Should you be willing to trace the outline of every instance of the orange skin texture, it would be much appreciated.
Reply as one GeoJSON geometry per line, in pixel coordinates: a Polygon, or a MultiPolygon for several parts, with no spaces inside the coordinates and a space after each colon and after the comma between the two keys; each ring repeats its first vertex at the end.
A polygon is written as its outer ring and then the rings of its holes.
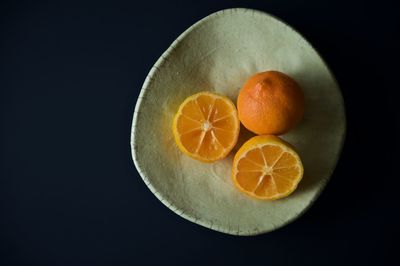
{"type": "Polygon", "coordinates": [[[238,116],[243,125],[249,130],[259,135],[269,134],[280,135],[286,133],[297,125],[304,115],[304,94],[301,88],[296,81],[287,75],[277,71],[268,71],[255,74],[247,80],[240,92],[237,100],[238,116]]]}

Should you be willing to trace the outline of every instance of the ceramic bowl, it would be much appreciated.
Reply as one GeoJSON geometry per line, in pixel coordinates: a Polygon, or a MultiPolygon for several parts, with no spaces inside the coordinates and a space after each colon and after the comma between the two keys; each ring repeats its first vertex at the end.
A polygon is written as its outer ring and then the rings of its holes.
{"type": "Polygon", "coordinates": [[[268,232],[283,226],[298,217],[307,210],[320,194],[335,169],[344,140],[346,123],[343,99],[335,79],[324,61],[312,46],[301,35],[279,19],[260,11],[239,8],[223,10],[210,15],[196,23],[179,36],[155,63],[145,80],[136,105],[133,118],[131,144],[133,159],[137,169],[145,183],[158,199],[175,213],[190,221],[217,231],[237,235],[254,235],[268,232]],[[278,70],[291,76],[301,85],[305,94],[305,113],[303,121],[294,129],[281,137],[295,146],[301,157],[304,167],[304,177],[296,191],[287,198],[274,201],[265,201],[253,199],[241,193],[235,188],[231,179],[231,168],[233,155],[238,148],[251,134],[242,129],[240,141],[237,146],[226,159],[210,164],[195,161],[179,151],[174,141],[171,127],[173,117],[182,101],[187,97],[197,92],[206,90],[213,91],[226,95],[235,102],[241,87],[248,78],[255,73],[268,70],[278,70]]]}

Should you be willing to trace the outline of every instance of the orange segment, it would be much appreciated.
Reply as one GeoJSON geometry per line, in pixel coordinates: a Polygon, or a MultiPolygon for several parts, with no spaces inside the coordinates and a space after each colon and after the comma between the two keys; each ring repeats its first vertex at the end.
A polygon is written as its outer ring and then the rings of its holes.
{"type": "Polygon", "coordinates": [[[271,135],[256,136],[247,141],[238,151],[234,158],[232,173],[232,177],[235,184],[238,189],[248,195],[260,199],[267,199],[272,200],[282,198],[288,196],[295,190],[303,175],[303,167],[299,156],[293,149],[290,144],[275,136],[271,135]]]}
{"type": "Polygon", "coordinates": [[[256,188],[262,175],[262,172],[258,171],[253,172],[249,171],[250,172],[239,172],[237,175],[237,182],[240,183],[241,187],[246,190],[250,191],[254,191],[256,188]]]}
{"type": "Polygon", "coordinates": [[[238,138],[240,126],[236,108],[232,101],[225,97],[211,92],[201,92],[187,98],[180,106],[177,113],[174,118],[173,125],[173,134],[178,147],[181,151],[195,159],[205,162],[212,162],[226,157],[236,144],[238,138]]]}
{"type": "Polygon", "coordinates": [[[183,116],[183,115],[178,118],[177,125],[179,132],[181,132],[182,135],[190,132],[196,130],[201,130],[201,123],[198,122],[200,121],[194,120],[194,119],[187,116],[183,116]]]}
{"type": "Polygon", "coordinates": [[[186,117],[196,120],[194,121],[199,121],[202,119],[204,119],[204,116],[199,107],[195,101],[191,101],[193,102],[189,102],[183,107],[182,112],[186,117]]]}

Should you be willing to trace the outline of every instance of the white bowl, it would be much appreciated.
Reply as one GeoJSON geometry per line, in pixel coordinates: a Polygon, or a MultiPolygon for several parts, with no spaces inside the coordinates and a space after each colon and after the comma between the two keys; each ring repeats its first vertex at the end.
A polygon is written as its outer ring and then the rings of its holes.
{"type": "MultiPolygon", "coordinates": [[[[283,226],[301,215],[316,199],[326,184],[335,168],[344,140],[346,123],[343,100],[336,81],[324,62],[312,46],[298,33],[289,26],[268,14],[254,10],[238,8],[223,10],[210,15],[196,23],[179,36],[157,61],[146,78],[135,108],[132,127],[131,147],[133,159],[138,171],[146,184],[159,200],[177,214],[193,222],[217,231],[237,235],[253,235],[268,232],[283,226]],[[212,164],[201,163],[190,158],[180,152],[174,142],[171,126],[173,117],[180,103],[188,96],[203,90],[215,91],[230,97],[235,103],[239,91],[246,79],[254,73],[267,70],[278,70],[291,76],[301,85],[305,93],[305,116],[300,125],[283,137],[297,148],[304,165],[304,176],[297,190],[287,198],[275,201],[262,201],[251,198],[241,193],[235,188],[231,179],[231,167],[234,151],[225,159],[212,164]]],[[[250,135],[242,130],[239,145],[250,135]]]]}

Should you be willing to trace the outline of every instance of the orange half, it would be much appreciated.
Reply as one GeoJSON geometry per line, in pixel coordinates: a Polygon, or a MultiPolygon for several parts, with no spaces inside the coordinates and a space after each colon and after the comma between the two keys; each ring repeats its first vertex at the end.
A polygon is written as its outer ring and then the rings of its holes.
{"type": "Polygon", "coordinates": [[[250,196],[255,198],[273,200],[285,197],[291,194],[296,188],[303,176],[303,166],[299,156],[294,150],[290,144],[275,136],[271,135],[256,136],[247,141],[238,151],[235,156],[232,171],[232,176],[234,183],[239,190],[250,196]]]}
{"type": "Polygon", "coordinates": [[[178,109],[173,121],[173,132],[176,143],[180,150],[194,159],[204,162],[213,162],[226,157],[233,148],[237,142],[240,128],[240,124],[235,106],[231,100],[221,95],[209,92],[200,92],[185,99],[178,109]]]}

